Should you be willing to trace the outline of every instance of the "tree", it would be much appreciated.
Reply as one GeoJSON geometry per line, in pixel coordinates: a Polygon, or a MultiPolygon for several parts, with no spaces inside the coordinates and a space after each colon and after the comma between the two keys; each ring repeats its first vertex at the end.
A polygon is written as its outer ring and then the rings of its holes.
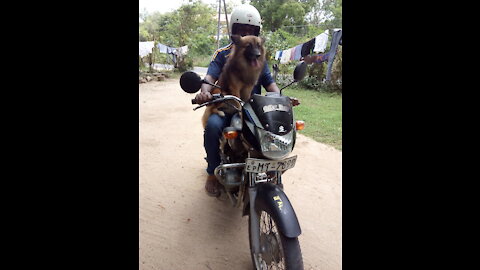
{"type": "Polygon", "coordinates": [[[206,53],[211,54],[214,48],[214,40],[210,37],[214,35],[216,27],[215,11],[209,6],[199,1],[194,1],[190,4],[184,4],[176,10],[165,14],[155,13],[149,14],[146,12],[139,13],[139,17],[142,21],[139,26],[139,37],[140,41],[152,41],[154,40],[171,47],[181,47],[188,44],[190,50],[192,48],[194,53],[206,53]]]}
{"type": "Polygon", "coordinates": [[[323,2],[321,6],[321,10],[324,12],[325,20],[323,23],[324,24],[326,28],[342,28],[342,0],[323,0],[323,2]]]}
{"type": "MultiPolygon", "coordinates": [[[[223,17],[224,15],[224,2],[225,1],[226,6],[227,12],[227,14],[231,14],[231,11],[232,13],[234,7],[236,4],[235,2],[231,0],[226,0],[228,1],[223,0],[220,1],[222,1],[221,6],[222,4],[221,12],[223,17]]],[[[209,5],[212,7],[215,11],[216,9],[217,15],[218,13],[218,1],[209,5]]],[[[242,3],[244,2],[243,0],[242,3]]]]}
{"type": "Polygon", "coordinates": [[[292,26],[300,26],[305,24],[305,15],[310,12],[319,0],[253,0],[249,3],[257,8],[263,20],[262,26],[264,30],[262,31],[276,31],[285,26],[290,27],[289,32],[292,32],[292,26]]]}
{"type": "Polygon", "coordinates": [[[151,14],[145,11],[144,12],[139,14],[139,18],[143,21],[139,25],[139,40],[142,41],[149,41],[158,40],[159,38],[159,30],[161,25],[160,22],[164,19],[164,15],[158,12],[155,12],[151,14]]]}

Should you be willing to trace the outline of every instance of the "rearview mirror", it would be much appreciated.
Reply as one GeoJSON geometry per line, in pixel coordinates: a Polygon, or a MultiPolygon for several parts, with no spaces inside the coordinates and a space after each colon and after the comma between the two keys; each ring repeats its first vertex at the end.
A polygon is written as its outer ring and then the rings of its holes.
{"type": "Polygon", "coordinates": [[[307,64],[303,61],[302,61],[298,63],[295,68],[293,78],[294,76],[294,81],[296,82],[300,81],[305,77],[307,69],[307,64]]]}
{"type": "Polygon", "coordinates": [[[200,89],[202,84],[202,80],[198,74],[194,72],[190,71],[186,71],[181,75],[180,80],[180,85],[183,90],[188,93],[195,93],[200,89]]]}

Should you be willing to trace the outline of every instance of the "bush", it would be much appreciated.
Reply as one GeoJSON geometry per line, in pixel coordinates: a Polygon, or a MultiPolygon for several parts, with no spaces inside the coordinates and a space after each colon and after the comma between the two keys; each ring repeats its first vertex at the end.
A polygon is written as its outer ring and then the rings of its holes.
{"type": "Polygon", "coordinates": [[[192,39],[192,43],[189,47],[189,54],[192,54],[196,56],[205,55],[213,55],[213,53],[216,48],[216,42],[214,38],[210,36],[201,35],[197,35],[195,39],[192,39]]]}
{"type": "Polygon", "coordinates": [[[181,72],[185,72],[185,71],[193,69],[193,59],[188,55],[184,55],[186,56],[178,57],[177,58],[177,63],[176,68],[181,72]]]}
{"type": "Polygon", "coordinates": [[[308,66],[307,73],[307,75],[299,84],[304,87],[308,89],[321,90],[322,84],[325,78],[326,63],[324,62],[322,63],[314,63],[308,66]]]}
{"type": "Polygon", "coordinates": [[[192,57],[193,61],[193,65],[195,66],[202,67],[208,67],[211,61],[212,57],[212,55],[198,55],[200,56],[193,55],[192,57]]]}
{"type": "Polygon", "coordinates": [[[331,80],[329,83],[331,85],[332,89],[334,89],[341,92],[342,90],[342,47],[340,44],[337,48],[337,53],[334,60],[332,67],[331,80]]]}

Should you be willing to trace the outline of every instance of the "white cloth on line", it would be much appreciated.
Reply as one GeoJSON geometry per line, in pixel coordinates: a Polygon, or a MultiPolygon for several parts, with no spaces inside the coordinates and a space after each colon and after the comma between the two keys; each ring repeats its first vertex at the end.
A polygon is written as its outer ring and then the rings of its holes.
{"type": "Polygon", "coordinates": [[[147,42],[139,42],[139,56],[142,57],[146,56],[151,53],[154,46],[154,42],[153,41],[149,42],[151,41],[147,42]]]}
{"type": "Polygon", "coordinates": [[[289,62],[290,61],[291,51],[293,49],[289,48],[291,49],[284,50],[282,53],[281,60],[280,59],[280,64],[284,64],[289,62]]]}
{"type": "Polygon", "coordinates": [[[181,55],[186,55],[188,51],[188,45],[185,45],[185,46],[177,48],[177,53],[181,55]]]}
{"type": "Polygon", "coordinates": [[[327,48],[328,38],[328,30],[325,31],[325,32],[319,35],[315,38],[315,45],[313,51],[316,52],[325,52],[326,46],[327,48]]]}
{"type": "Polygon", "coordinates": [[[158,43],[157,45],[157,49],[158,48],[160,53],[167,53],[168,46],[164,45],[165,44],[158,43]]]}

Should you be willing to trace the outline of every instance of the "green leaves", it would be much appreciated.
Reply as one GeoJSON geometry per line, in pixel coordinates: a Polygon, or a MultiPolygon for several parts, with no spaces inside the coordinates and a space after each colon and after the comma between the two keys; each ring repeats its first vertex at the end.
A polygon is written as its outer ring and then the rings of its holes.
{"type": "Polygon", "coordinates": [[[312,10],[313,7],[318,0],[254,0],[249,3],[256,7],[259,11],[263,20],[263,27],[264,31],[276,31],[285,26],[290,26],[303,25],[305,22],[305,15],[312,10]]]}
{"type": "Polygon", "coordinates": [[[175,11],[163,14],[157,12],[150,14],[146,12],[140,13],[139,17],[144,21],[139,24],[139,37],[140,41],[156,41],[172,47],[179,47],[187,45],[192,49],[192,53],[197,54],[207,53],[212,54],[215,48],[215,42],[210,36],[216,35],[216,23],[215,10],[210,6],[199,1],[195,1],[190,4],[184,4],[175,11]]]}
{"type": "Polygon", "coordinates": [[[321,5],[321,9],[324,13],[327,18],[328,18],[324,23],[327,28],[341,28],[342,26],[342,0],[324,0],[323,4],[321,5]]]}
{"type": "Polygon", "coordinates": [[[259,11],[263,20],[263,31],[272,31],[274,32],[280,29],[290,32],[288,33],[305,35],[305,31],[297,31],[307,24],[321,26],[325,29],[338,28],[342,28],[342,0],[253,0],[249,3],[256,7],[259,11]]]}

